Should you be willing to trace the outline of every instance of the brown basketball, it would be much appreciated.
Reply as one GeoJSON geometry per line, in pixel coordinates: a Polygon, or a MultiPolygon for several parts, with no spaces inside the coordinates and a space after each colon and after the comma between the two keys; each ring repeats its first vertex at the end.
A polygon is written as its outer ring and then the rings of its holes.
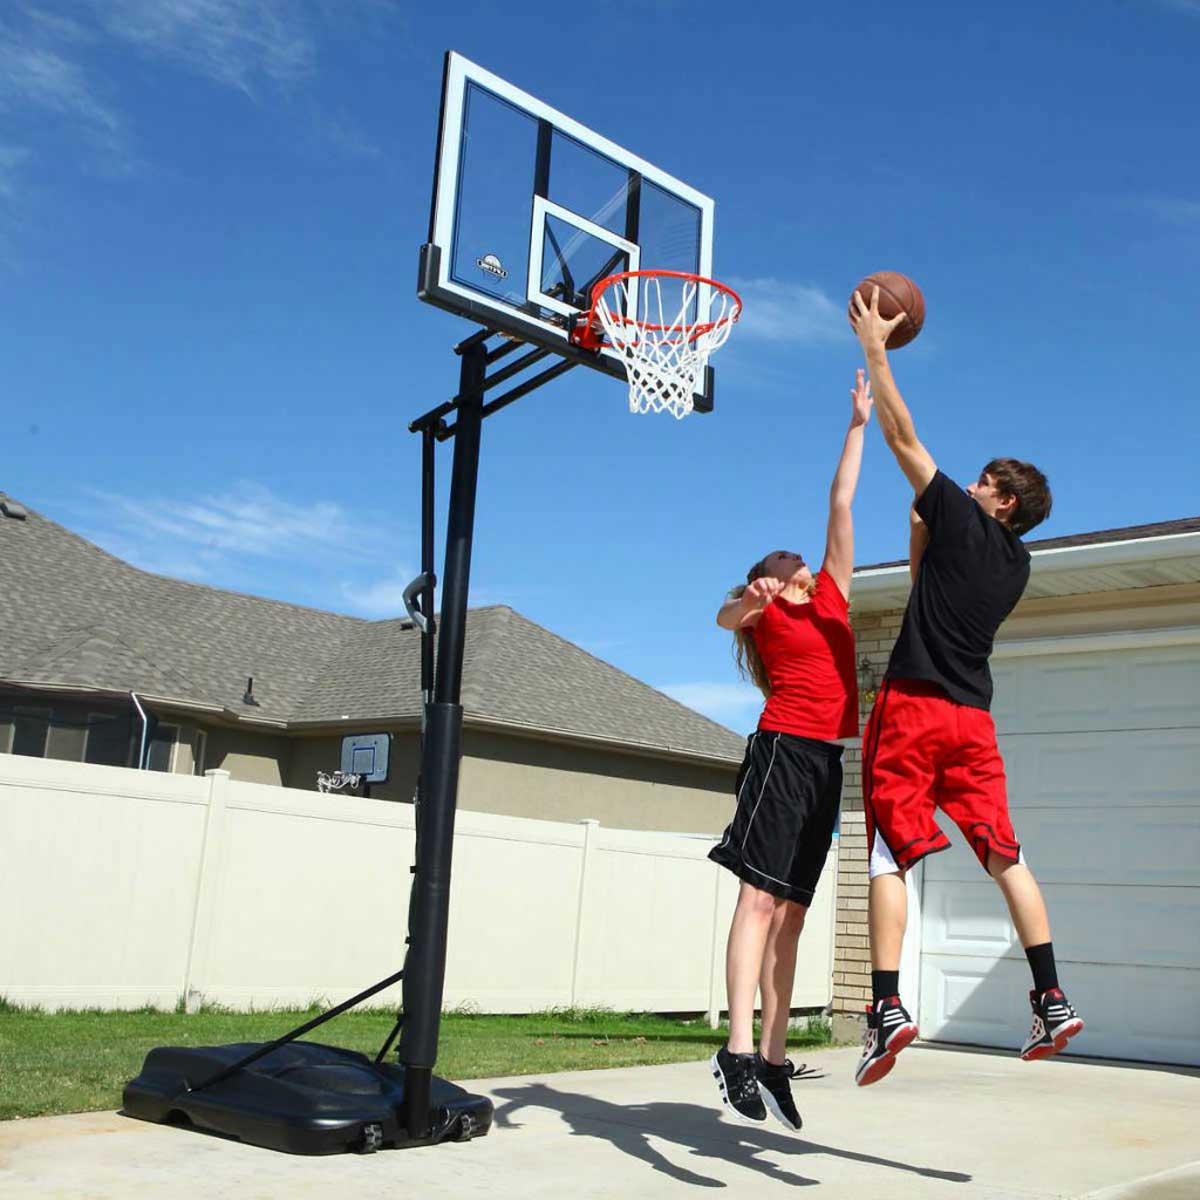
{"type": "MultiPolygon", "coordinates": [[[[901,273],[890,271],[878,271],[864,278],[856,287],[866,304],[870,306],[873,287],[879,286],[879,310],[882,317],[889,320],[902,312],[907,316],[891,333],[886,343],[887,349],[894,349],[908,344],[920,333],[925,319],[925,302],[922,292],[914,281],[901,273]]],[[[855,311],[852,291],[848,311],[851,315],[855,311]]]]}

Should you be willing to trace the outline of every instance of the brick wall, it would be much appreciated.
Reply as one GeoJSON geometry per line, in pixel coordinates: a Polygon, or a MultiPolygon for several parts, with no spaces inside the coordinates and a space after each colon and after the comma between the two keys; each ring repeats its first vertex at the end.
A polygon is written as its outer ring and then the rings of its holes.
{"type": "MultiPolygon", "coordinates": [[[[861,752],[855,748],[846,753],[838,866],[833,985],[833,1029],[835,1040],[856,1040],[860,1035],[860,1024],[870,993],[870,966],[867,915],[868,876],[865,821],[862,796],[861,752]]],[[[856,636],[857,660],[869,659],[877,681],[881,680],[903,616],[903,609],[855,616],[852,607],[851,620],[856,636]]],[[[865,725],[874,694],[861,694],[860,724],[865,725]]]]}

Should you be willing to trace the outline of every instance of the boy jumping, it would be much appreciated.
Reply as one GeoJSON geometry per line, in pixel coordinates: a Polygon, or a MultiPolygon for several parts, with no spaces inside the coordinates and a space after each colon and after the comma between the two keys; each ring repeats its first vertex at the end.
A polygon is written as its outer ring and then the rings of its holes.
{"type": "Polygon", "coordinates": [[[933,816],[939,806],[961,830],[981,864],[1001,889],[1033,973],[1032,1028],[1020,1052],[1023,1060],[1043,1059],[1061,1050],[1085,1026],[1059,989],[1046,909],[1038,884],[1027,868],[1009,818],[1004,769],[990,712],[992,682],[988,663],[997,629],[1019,601],[1030,575],[1030,556],[1019,539],[1048,516],[1052,498],[1044,475],[1033,465],[1012,459],[994,459],[965,491],[942,473],[920,440],[891,373],[884,344],[903,314],[888,322],[879,315],[877,287],[868,302],[855,292],[853,324],[865,354],[881,431],[915,493],[911,522],[912,590],[895,647],[863,738],[863,785],[869,856],[869,920],[873,992],[864,1051],[855,1073],[859,1087],[879,1081],[892,1069],[896,1055],[917,1036],[917,1027],[899,999],[899,964],[907,914],[905,872],[920,859],[951,845],[933,816]]]}

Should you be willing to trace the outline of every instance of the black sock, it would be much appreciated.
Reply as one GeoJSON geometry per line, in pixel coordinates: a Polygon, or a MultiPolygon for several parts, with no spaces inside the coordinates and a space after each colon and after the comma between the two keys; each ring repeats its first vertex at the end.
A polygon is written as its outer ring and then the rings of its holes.
{"type": "Polygon", "coordinates": [[[1034,988],[1040,996],[1047,991],[1059,987],[1052,944],[1048,942],[1042,944],[1025,948],[1025,952],[1033,974],[1034,988]]]}
{"type": "Polygon", "coordinates": [[[897,995],[899,990],[899,971],[879,971],[873,970],[871,974],[872,980],[873,1006],[877,1006],[880,1001],[897,995]]]}

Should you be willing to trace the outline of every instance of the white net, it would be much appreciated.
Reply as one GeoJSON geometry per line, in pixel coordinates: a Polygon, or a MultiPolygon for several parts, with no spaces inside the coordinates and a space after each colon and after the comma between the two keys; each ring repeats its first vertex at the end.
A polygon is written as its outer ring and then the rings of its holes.
{"type": "Polygon", "coordinates": [[[725,343],[741,311],[741,302],[733,291],[704,280],[665,272],[640,272],[614,276],[595,301],[594,313],[604,329],[609,345],[623,356],[630,388],[630,410],[635,413],[668,411],[678,419],[692,412],[694,393],[703,386],[703,375],[710,356],[725,343]],[[710,305],[706,320],[698,322],[699,301],[707,296],[710,305]]]}
{"type": "Polygon", "coordinates": [[[357,774],[345,774],[339,770],[328,773],[318,769],[317,776],[318,791],[322,793],[328,793],[340,791],[347,788],[357,788],[361,781],[361,776],[357,774]]]}

